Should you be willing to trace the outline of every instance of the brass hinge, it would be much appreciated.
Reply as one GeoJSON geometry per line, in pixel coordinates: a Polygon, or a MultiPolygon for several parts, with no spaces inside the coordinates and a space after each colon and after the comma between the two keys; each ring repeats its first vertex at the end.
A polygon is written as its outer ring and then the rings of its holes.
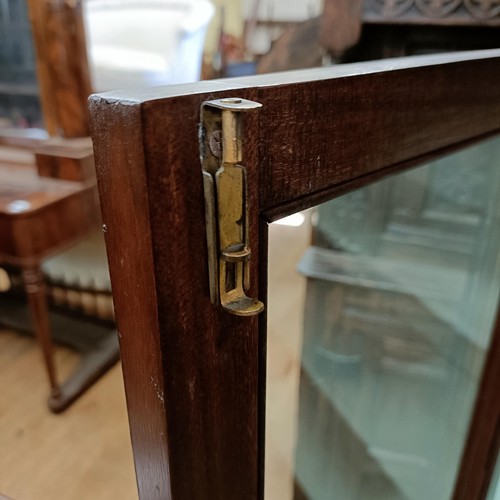
{"type": "Polygon", "coordinates": [[[227,98],[203,102],[201,107],[200,150],[204,187],[210,294],[212,303],[221,305],[229,313],[241,316],[250,316],[259,314],[264,308],[263,303],[246,295],[250,282],[250,263],[251,253],[248,238],[248,208],[246,171],[242,163],[242,145],[243,113],[262,107],[260,103],[238,98],[227,98]]]}

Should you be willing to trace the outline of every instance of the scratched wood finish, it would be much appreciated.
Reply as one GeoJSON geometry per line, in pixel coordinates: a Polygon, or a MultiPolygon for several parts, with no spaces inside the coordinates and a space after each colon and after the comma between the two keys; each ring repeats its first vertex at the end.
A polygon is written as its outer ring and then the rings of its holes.
{"type": "Polygon", "coordinates": [[[253,499],[262,497],[262,487],[265,321],[254,318],[239,318],[222,313],[210,304],[208,295],[203,191],[198,152],[199,107],[203,100],[233,95],[262,102],[265,108],[247,118],[244,142],[245,162],[249,172],[252,261],[252,292],[266,289],[267,249],[261,222],[259,242],[259,212],[276,217],[297,206],[308,206],[350,182],[361,186],[380,172],[386,173],[460,144],[500,130],[500,98],[497,87],[500,67],[500,51],[473,53],[386,61],[258,77],[216,81],[131,92],[114,92],[91,98],[91,113],[99,188],[121,346],[133,446],[141,500],[158,499],[253,499]]]}
{"type": "Polygon", "coordinates": [[[261,196],[266,208],[277,206],[357,177],[500,128],[500,102],[498,90],[500,75],[500,58],[488,60],[428,67],[342,78],[335,81],[323,81],[307,84],[285,86],[279,93],[263,88],[258,95],[266,114],[260,128],[262,154],[267,180],[261,186],[261,196]]]}
{"type": "Polygon", "coordinates": [[[166,110],[176,93],[208,94],[227,89],[239,93],[241,88],[256,88],[256,97],[264,106],[259,125],[260,168],[263,180],[260,187],[260,209],[269,210],[301,197],[307,197],[352,179],[500,129],[500,103],[498,97],[498,82],[500,78],[500,51],[496,49],[447,55],[424,56],[360,63],[308,70],[198,83],[187,86],[174,86],[133,93],[124,91],[108,93],[109,98],[131,100],[160,114],[166,110]]]}
{"type": "Polygon", "coordinates": [[[108,259],[112,280],[116,318],[127,398],[127,404],[138,487],[140,498],[161,499],[170,499],[169,472],[167,441],[167,425],[165,413],[165,382],[163,377],[156,291],[153,261],[147,178],[144,153],[140,108],[136,105],[101,102],[95,100],[90,102],[90,110],[94,113],[93,130],[96,152],[96,168],[99,181],[102,217],[107,246],[108,259]]]}

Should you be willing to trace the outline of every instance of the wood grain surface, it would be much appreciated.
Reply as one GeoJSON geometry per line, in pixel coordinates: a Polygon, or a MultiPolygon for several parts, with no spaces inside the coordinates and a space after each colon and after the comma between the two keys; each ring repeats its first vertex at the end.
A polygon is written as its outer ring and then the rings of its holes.
{"type": "Polygon", "coordinates": [[[95,180],[80,183],[40,178],[35,176],[27,169],[13,165],[1,165],[0,166],[0,262],[7,262],[20,265],[29,265],[38,264],[40,260],[49,254],[75,243],[95,225],[98,219],[98,210],[95,180]]]}
{"type": "MultiPolygon", "coordinates": [[[[165,381],[162,369],[163,365],[152,247],[151,228],[140,109],[133,105],[117,106],[101,107],[93,125],[93,132],[99,157],[96,165],[100,188],[101,207],[110,269],[112,274],[117,327],[120,345],[133,450],[140,498],[170,499],[169,470],[169,454],[167,448],[167,424],[165,412],[165,381]]],[[[95,104],[95,100],[91,105],[91,112],[95,104]]]]}
{"type": "Polygon", "coordinates": [[[29,0],[28,5],[36,52],[37,74],[41,95],[41,101],[46,129],[52,135],[61,135],[65,137],[79,137],[88,135],[88,122],[86,100],[91,91],[91,87],[83,26],[81,2],[70,2],[39,0],[29,0]]]}

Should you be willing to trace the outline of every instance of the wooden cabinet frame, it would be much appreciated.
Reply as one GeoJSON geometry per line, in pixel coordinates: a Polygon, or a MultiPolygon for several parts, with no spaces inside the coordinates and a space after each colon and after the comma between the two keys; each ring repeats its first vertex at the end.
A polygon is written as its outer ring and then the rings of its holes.
{"type": "MultiPolygon", "coordinates": [[[[239,79],[212,81],[133,92],[115,92],[92,97],[90,103],[100,194],[121,349],[131,431],[140,499],[243,500],[263,498],[266,315],[244,318],[229,315],[210,303],[208,286],[203,188],[198,146],[199,107],[204,100],[235,96],[261,102],[263,109],[247,116],[244,135],[244,161],[249,175],[250,236],[253,250],[251,294],[266,302],[268,222],[319,203],[393,173],[500,132],[500,50],[388,60],[239,79]]],[[[484,498],[498,449],[498,419],[500,412],[496,383],[500,378],[500,323],[498,319],[454,495],[455,500],[484,498]]]]}

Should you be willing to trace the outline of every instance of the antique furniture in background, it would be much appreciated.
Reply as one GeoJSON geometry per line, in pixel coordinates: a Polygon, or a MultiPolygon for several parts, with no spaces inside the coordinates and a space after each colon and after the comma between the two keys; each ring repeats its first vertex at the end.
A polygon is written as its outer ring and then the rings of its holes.
{"type": "MultiPolygon", "coordinates": [[[[60,388],[57,381],[51,353],[44,279],[53,304],[109,322],[113,320],[111,294],[97,205],[95,201],[95,172],[92,147],[88,134],[87,99],[93,82],[99,90],[120,86],[154,84],[195,80],[199,74],[204,35],[213,10],[212,4],[204,0],[183,3],[159,0],[147,3],[91,0],[87,3],[58,0],[18,0],[3,3],[0,11],[2,35],[6,41],[2,46],[2,78],[6,80],[0,87],[0,93],[8,94],[11,106],[0,128],[0,143],[34,152],[39,179],[29,177],[34,165],[11,166],[3,174],[7,184],[1,188],[3,204],[1,217],[9,231],[1,234],[1,262],[15,264],[25,269],[29,262],[36,271],[21,273],[26,282],[35,282],[26,289],[37,296],[32,308],[35,327],[43,347],[53,393],[49,402],[53,411],[61,411],[118,357],[116,342],[104,345],[104,350],[90,360],[84,361],[80,370],[60,388]],[[22,256],[16,253],[29,239],[43,246],[24,248],[22,256]],[[36,210],[22,207],[36,200],[42,200],[36,210]],[[60,193],[62,199],[56,203],[51,195],[53,190],[60,193]],[[11,210],[10,206],[19,207],[19,213],[11,210]],[[22,236],[18,228],[24,223],[22,236]],[[78,240],[78,245],[66,250],[78,240]],[[87,59],[87,46],[91,57],[87,59]],[[31,223],[26,226],[28,215],[31,223]]],[[[0,166],[12,153],[2,155],[3,149],[0,153],[0,166]]],[[[16,269],[10,269],[12,280],[17,281],[16,269]]],[[[89,324],[88,331],[101,327],[89,324]]],[[[82,336],[80,329],[75,335],[82,336]]]]}
{"type": "Polygon", "coordinates": [[[67,140],[55,139],[47,140],[34,154],[29,151],[3,147],[0,152],[0,266],[6,266],[10,274],[9,283],[0,305],[0,320],[3,326],[18,330],[29,330],[33,327],[42,349],[51,387],[50,409],[55,412],[63,411],[117,361],[119,357],[114,325],[108,273],[104,250],[97,197],[92,148],[89,138],[67,140]],[[82,359],[71,376],[63,380],[57,377],[52,345],[54,339],[78,351],[82,359]],[[28,298],[29,310],[24,305],[24,300],[17,292],[24,289],[28,298]],[[49,301],[53,310],[49,313],[49,301]]]}
{"type": "Polygon", "coordinates": [[[34,165],[23,159],[23,163],[1,161],[0,169],[0,264],[11,264],[20,268],[36,335],[40,344],[43,354],[51,389],[49,406],[53,412],[62,411],[95,380],[96,374],[107,368],[117,360],[116,349],[106,353],[109,359],[85,365],[61,386],[58,380],[53,356],[52,337],[49,319],[48,299],[45,275],[42,271],[42,262],[49,257],[65,249],[86,237],[98,221],[95,181],[73,182],[38,177],[34,165]]]}
{"type": "MultiPolygon", "coordinates": [[[[262,55],[258,67],[258,72],[263,73],[318,66],[330,62],[343,63],[419,54],[495,48],[500,46],[500,8],[497,1],[455,0],[360,0],[353,1],[325,0],[321,15],[308,19],[304,14],[300,22],[283,29],[285,34],[273,44],[269,52],[262,55]]],[[[262,22],[262,29],[266,28],[266,22],[262,22]]]]}
{"type": "Polygon", "coordinates": [[[43,140],[48,136],[78,137],[88,135],[86,100],[91,91],[81,13],[79,3],[17,0],[3,3],[0,11],[2,40],[2,71],[0,92],[3,118],[8,120],[0,129],[0,136],[4,142],[11,137],[23,136],[43,140]]]}
{"type": "Polygon", "coordinates": [[[34,327],[41,344],[52,390],[49,406],[54,411],[62,411],[118,359],[116,342],[102,343],[113,330],[112,326],[94,325],[89,321],[89,317],[113,318],[102,302],[111,303],[105,256],[100,237],[88,237],[100,229],[92,145],[88,133],[87,100],[91,90],[80,2],[19,0],[2,4],[2,33],[7,42],[1,46],[4,54],[2,76],[9,84],[5,91],[11,91],[13,106],[0,129],[0,167],[3,181],[0,190],[2,201],[1,218],[3,227],[0,240],[0,264],[8,264],[12,288],[3,299],[2,318],[3,323],[13,328],[27,329],[22,301],[8,302],[16,293],[15,284],[20,278],[28,294],[34,327]],[[54,311],[53,321],[57,340],[71,344],[82,356],[80,365],[72,376],[61,385],[56,376],[51,345],[53,333],[49,327],[48,299],[70,312],[81,311],[87,313],[79,319],[86,329],[69,319],[63,322],[54,311]],[[77,257],[83,252],[94,258],[95,262],[85,262],[77,257]],[[74,260],[74,267],[66,265],[69,246],[74,260]],[[95,283],[96,289],[90,300],[86,299],[95,283]],[[11,161],[17,155],[24,157],[19,161],[11,161]],[[26,82],[24,86],[18,86],[17,82],[26,82]],[[29,119],[29,112],[37,116],[29,119]],[[89,241],[94,246],[89,252],[89,241]],[[103,276],[96,276],[98,270],[103,276]]]}
{"type": "MultiPolygon", "coordinates": [[[[61,0],[15,0],[3,3],[0,11],[2,35],[6,41],[2,46],[2,78],[7,79],[0,87],[0,93],[9,94],[8,103],[12,104],[0,126],[0,143],[34,152],[39,178],[28,178],[23,174],[34,165],[11,166],[4,177],[9,182],[0,189],[3,201],[2,218],[10,230],[1,235],[1,262],[15,264],[24,268],[30,263],[36,271],[22,273],[25,282],[35,282],[26,289],[37,297],[32,308],[35,327],[43,347],[53,393],[49,403],[53,411],[61,411],[111,364],[119,358],[116,342],[105,342],[101,351],[96,347],[97,355],[85,356],[80,368],[61,388],[57,382],[51,353],[44,279],[52,303],[73,312],[78,311],[86,314],[80,320],[103,319],[108,323],[113,321],[111,293],[97,205],[95,201],[95,172],[91,142],[88,136],[87,99],[91,91],[91,83],[98,85],[98,90],[120,86],[187,81],[196,79],[199,71],[204,34],[213,10],[212,4],[204,0],[194,0],[188,4],[160,0],[147,3],[102,1],[72,2],[61,0]],[[40,247],[23,248],[24,255],[17,255],[18,247],[28,240],[44,244],[40,247]],[[22,207],[36,199],[44,202],[36,210],[22,207]],[[53,190],[63,193],[67,192],[57,204],[50,195],[53,190]],[[20,207],[20,213],[12,212],[11,206],[20,207]],[[70,250],[65,250],[76,241],[80,242],[70,250]],[[24,223],[22,236],[18,229],[24,223]],[[29,214],[30,225],[25,225],[29,214]],[[87,46],[91,57],[87,59],[87,46]]],[[[102,326],[88,323],[89,343],[93,333],[102,326]]],[[[12,282],[17,280],[16,270],[10,268],[12,282]]],[[[9,158],[0,151],[0,165],[9,158]]],[[[82,329],[75,328],[75,336],[82,337],[82,329]]],[[[73,344],[83,343],[80,339],[72,339],[73,344]]]]}
{"type": "Polygon", "coordinates": [[[500,9],[497,1],[461,0],[441,0],[437,1],[427,0],[364,0],[362,17],[363,29],[360,42],[342,58],[349,61],[373,59],[439,52],[495,48],[500,46],[500,9]]]}

